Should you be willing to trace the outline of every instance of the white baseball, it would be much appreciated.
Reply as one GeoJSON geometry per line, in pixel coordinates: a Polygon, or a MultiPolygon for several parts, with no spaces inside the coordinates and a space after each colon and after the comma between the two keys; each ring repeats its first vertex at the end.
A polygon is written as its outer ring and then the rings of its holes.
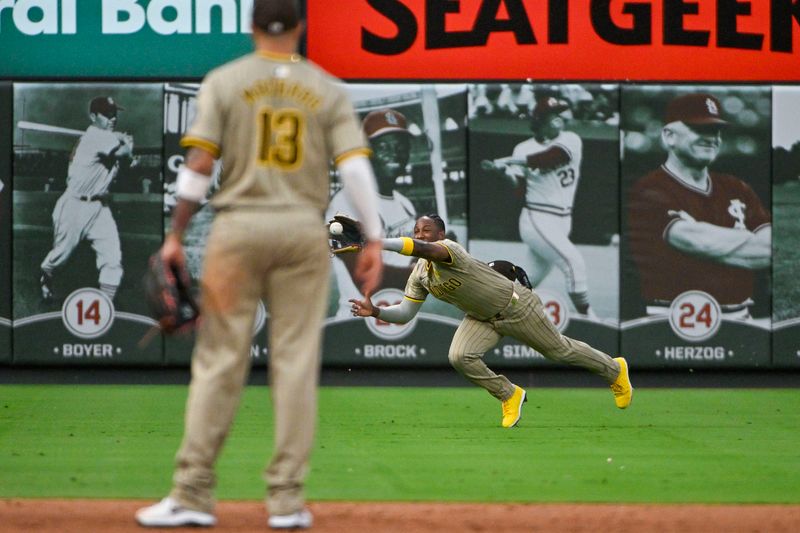
{"type": "Polygon", "coordinates": [[[335,235],[341,235],[343,231],[343,225],[339,222],[332,222],[329,227],[329,230],[330,234],[335,235]]]}

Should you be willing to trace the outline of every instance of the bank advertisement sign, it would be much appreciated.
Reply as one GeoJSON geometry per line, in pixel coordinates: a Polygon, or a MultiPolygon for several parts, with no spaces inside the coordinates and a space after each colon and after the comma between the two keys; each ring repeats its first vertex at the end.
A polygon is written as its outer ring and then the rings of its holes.
{"type": "Polygon", "coordinates": [[[0,49],[4,58],[0,62],[0,77],[99,77],[108,78],[131,77],[163,78],[184,77],[201,77],[210,69],[251,50],[250,27],[252,0],[229,0],[213,2],[201,0],[105,0],[92,2],[72,0],[1,0],[0,5],[0,49]]]}

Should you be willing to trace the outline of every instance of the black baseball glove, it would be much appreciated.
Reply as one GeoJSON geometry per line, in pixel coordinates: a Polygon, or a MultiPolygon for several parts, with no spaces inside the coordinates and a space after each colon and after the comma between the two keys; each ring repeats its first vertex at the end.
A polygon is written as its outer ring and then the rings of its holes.
{"type": "Polygon", "coordinates": [[[149,258],[149,266],[143,281],[146,301],[153,317],[158,323],[163,333],[170,334],[191,329],[199,317],[200,312],[192,290],[191,277],[186,270],[164,263],[158,251],[149,258]]]}
{"type": "Polygon", "coordinates": [[[360,224],[357,220],[343,213],[337,213],[327,224],[329,232],[330,246],[332,254],[340,254],[350,252],[357,252],[362,249],[365,241],[360,224]]]}
{"type": "Polygon", "coordinates": [[[532,289],[532,285],[527,274],[523,268],[505,260],[496,260],[488,263],[489,266],[507,278],[512,281],[517,281],[527,288],[532,289]]]}

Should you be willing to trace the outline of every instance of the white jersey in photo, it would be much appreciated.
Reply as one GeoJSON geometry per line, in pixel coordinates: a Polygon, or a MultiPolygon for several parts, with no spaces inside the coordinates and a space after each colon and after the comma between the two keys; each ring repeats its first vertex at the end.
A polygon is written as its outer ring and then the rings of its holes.
{"type": "Polygon", "coordinates": [[[90,196],[105,193],[118,170],[118,162],[115,154],[121,148],[123,144],[114,132],[91,125],[81,137],[74,151],[68,168],[67,191],[76,196],[90,196]]]}
{"type": "Polygon", "coordinates": [[[554,139],[541,143],[535,139],[531,138],[518,144],[513,150],[512,159],[524,161],[528,156],[542,152],[552,147],[556,146],[562,149],[569,155],[570,161],[564,165],[548,171],[537,170],[532,173],[528,172],[527,178],[522,165],[516,165],[510,166],[507,171],[508,175],[514,177],[526,177],[526,207],[537,210],[563,215],[571,213],[575,195],[580,177],[580,168],[582,157],[582,139],[572,131],[563,131],[554,139]]]}

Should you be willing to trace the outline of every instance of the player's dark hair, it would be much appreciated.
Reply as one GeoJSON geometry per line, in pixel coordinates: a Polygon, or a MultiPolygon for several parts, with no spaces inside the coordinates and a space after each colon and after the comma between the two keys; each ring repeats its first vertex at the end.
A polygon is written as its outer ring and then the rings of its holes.
{"type": "Polygon", "coordinates": [[[443,220],[438,214],[433,213],[429,214],[424,215],[424,216],[433,220],[437,228],[443,232],[446,232],[445,224],[443,220]]]}

